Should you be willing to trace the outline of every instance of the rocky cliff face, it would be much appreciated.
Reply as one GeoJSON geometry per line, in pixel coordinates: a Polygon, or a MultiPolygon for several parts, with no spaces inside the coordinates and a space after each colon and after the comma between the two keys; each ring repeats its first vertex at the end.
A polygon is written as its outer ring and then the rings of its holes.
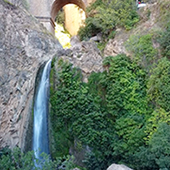
{"type": "Polygon", "coordinates": [[[34,18],[25,11],[24,10],[7,3],[2,0],[0,0],[0,148],[7,146],[13,147],[17,145],[23,149],[25,148],[26,132],[28,128],[28,124],[32,114],[33,95],[34,91],[35,78],[38,70],[40,66],[46,61],[54,56],[54,54],[58,53],[62,48],[58,41],[46,31],[46,29],[34,18]]]}
{"type": "Polygon", "coordinates": [[[69,60],[75,67],[79,67],[82,71],[84,76],[84,81],[86,81],[89,74],[94,71],[94,72],[103,71],[102,62],[102,57],[94,42],[78,42],[73,37],[72,43],[73,47],[67,50],[63,50],[57,39],[50,35],[44,27],[32,16],[18,6],[11,5],[10,3],[6,3],[2,0],[0,0],[0,97],[0,149],[6,146],[10,146],[11,148],[18,146],[24,149],[29,148],[28,143],[31,144],[31,133],[29,137],[28,128],[31,124],[32,116],[32,110],[35,80],[39,67],[46,61],[54,56],[61,56],[65,60],[69,60]]]}
{"type": "Polygon", "coordinates": [[[71,38],[71,43],[72,47],[64,52],[63,54],[60,54],[60,57],[65,61],[67,61],[74,65],[73,66],[81,69],[83,76],[83,81],[86,82],[88,81],[88,76],[93,72],[101,72],[105,69],[103,69],[103,63],[102,65],[103,60],[102,56],[99,49],[98,49],[96,44],[92,41],[82,41],[81,43],[77,37],[78,36],[75,36],[71,38]]]}
{"type": "MultiPolygon", "coordinates": [[[[152,0],[151,2],[146,5],[146,7],[139,9],[138,12],[140,18],[140,22],[138,23],[136,27],[129,31],[126,31],[122,29],[117,29],[116,32],[116,37],[115,35],[114,39],[110,39],[106,46],[104,50],[104,56],[115,56],[123,53],[127,55],[130,55],[128,51],[126,50],[125,45],[124,43],[128,40],[131,35],[143,35],[152,31],[155,29],[156,30],[162,29],[160,24],[160,20],[162,20],[162,15],[164,14],[160,14],[161,10],[161,5],[156,0],[152,0]]],[[[168,0],[163,0],[166,2],[168,2],[168,0]]],[[[167,8],[168,10],[168,6],[167,4],[167,8]]],[[[155,46],[158,44],[154,44],[155,46]]]]}

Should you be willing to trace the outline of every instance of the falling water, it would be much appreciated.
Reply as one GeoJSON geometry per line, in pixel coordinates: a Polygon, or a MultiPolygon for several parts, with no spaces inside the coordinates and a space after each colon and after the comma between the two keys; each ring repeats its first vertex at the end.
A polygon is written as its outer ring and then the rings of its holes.
{"type": "Polygon", "coordinates": [[[39,161],[41,158],[41,156],[40,156],[43,152],[47,154],[49,154],[49,150],[48,131],[48,106],[49,88],[49,78],[51,66],[51,60],[49,60],[46,64],[43,70],[43,72],[40,81],[38,85],[37,94],[36,92],[34,103],[34,112],[33,139],[33,148],[35,155],[35,159],[36,157],[39,161]]]}

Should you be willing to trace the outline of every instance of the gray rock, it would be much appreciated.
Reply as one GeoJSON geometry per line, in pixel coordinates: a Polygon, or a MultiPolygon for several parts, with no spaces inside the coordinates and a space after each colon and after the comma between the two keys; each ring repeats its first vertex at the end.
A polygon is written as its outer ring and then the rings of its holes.
{"type": "Polygon", "coordinates": [[[102,35],[100,33],[95,36],[90,38],[90,41],[94,41],[99,42],[102,40],[102,35]]]}
{"type": "Polygon", "coordinates": [[[132,170],[132,169],[126,166],[121,164],[122,165],[117,164],[113,164],[106,169],[108,170],[132,170]]]}
{"type": "Polygon", "coordinates": [[[71,169],[74,170],[81,170],[78,168],[73,168],[75,169],[71,169]]]}
{"type": "Polygon", "coordinates": [[[65,61],[67,61],[73,64],[74,67],[77,67],[81,69],[83,76],[83,81],[86,82],[88,81],[88,76],[93,72],[101,72],[104,70],[103,67],[102,63],[103,59],[101,55],[99,50],[94,42],[86,41],[88,42],[84,41],[80,43],[79,44],[79,48],[74,48],[74,47],[70,49],[70,54],[68,55],[64,55],[60,57],[65,61]]]}

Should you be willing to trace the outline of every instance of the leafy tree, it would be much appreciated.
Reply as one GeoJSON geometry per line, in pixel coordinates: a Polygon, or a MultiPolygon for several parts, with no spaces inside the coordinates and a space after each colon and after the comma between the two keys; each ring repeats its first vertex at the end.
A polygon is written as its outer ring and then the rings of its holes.
{"type": "Polygon", "coordinates": [[[107,82],[107,91],[106,96],[107,106],[108,112],[114,116],[115,118],[119,118],[129,112],[134,115],[136,112],[140,114],[145,114],[146,112],[146,89],[145,76],[145,72],[138,66],[134,63],[125,55],[117,55],[119,56],[106,58],[105,62],[104,60],[104,65],[109,67],[105,81],[107,82]]]}
{"type": "Polygon", "coordinates": [[[150,141],[151,151],[154,155],[154,158],[156,163],[159,167],[159,168],[163,170],[164,169],[170,169],[170,160],[169,162],[170,154],[170,126],[168,124],[164,123],[160,123],[158,129],[153,135],[150,141]]]}
{"type": "Polygon", "coordinates": [[[134,154],[134,158],[131,160],[133,160],[132,163],[133,161],[132,168],[133,168],[137,170],[154,170],[152,169],[157,170],[159,170],[159,166],[156,164],[155,160],[155,156],[153,152],[151,152],[151,147],[147,145],[142,145],[144,146],[139,147],[137,151],[134,154]]]}
{"type": "Polygon", "coordinates": [[[167,58],[163,58],[159,60],[158,63],[155,68],[153,68],[151,72],[151,76],[150,76],[147,84],[148,92],[148,93],[150,100],[154,106],[154,107],[159,108],[161,107],[162,108],[166,111],[169,112],[170,110],[170,85],[169,87],[170,81],[170,62],[167,58]]]}
{"type": "Polygon", "coordinates": [[[146,128],[145,132],[147,135],[147,136],[146,140],[149,141],[152,137],[153,134],[158,130],[159,124],[164,122],[165,123],[170,123],[170,113],[165,111],[164,109],[160,108],[155,110],[154,110],[152,114],[148,119],[146,123],[146,128]]]}
{"type": "MultiPolygon", "coordinates": [[[[111,143],[109,145],[109,151],[113,151],[112,152],[109,159],[107,153],[105,157],[109,161],[113,160],[117,162],[121,161],[127,164],[134,160],[135,160],[135,156],[132,155],[137,151],[140,146],[144,145],[145,129],[145,121],[149,111],[147,104],[146,86],[145,79],[145,72],[138,65],[133,62],[125,55],[119,55],[115,57],[110,56],[104,59],[104,66],[107,71],[100,73],[94,73],[90,76],[88,85],[94,89],[90,90],[93,96],[100,104],[101,108],[105,114],[105,119],[107,119],[113,132],[112,133],[111,143]]],[[[93,157],[94,162],[92,163],[96,164],[97,160],[95,161],[93,157]]],[[[106,151],[108,150],[105,146],[106,151]]]]}
{"type": "Polygon", "coordinates": [[[76,98],[79,94],[80,82],[79,78],[80,80],[79,72],[75,69],[72,70],[72,66],[67,63],[63,63],[62,61],[59,61],[58,69],[57,73],[53,70],[53,74],[58,77],[59,77],[57,86],[56,83],[51,90],[51,95],[50,99],[51,107],[51,111],[52,131],[52,135],[54,138],[52,150],[52,156],[54,157],[67,155],[69,151],[69,146],[71,146],[71,142],[69,142],[73,140],[73,134],[70,128],[70,127],[74,121],[75,118],[77,118],[77,114],[80,113],[76,110],[77,104],[78,102],[76,98]]]}
{"type": "Polygon", "coordinates": [[[105,59],[104,64],[105,67],[108,67],[108,71],[105,80],[107,84],[106,89],[106,96],[107,110],[109,117],[114,125],[115,131],[117,136],[117,140],[112,140],[113,154],[116,160],[118,158],[120,159],[116,161],[123,161],[128,164],[132,158],[133,154],[139,147],[143,145],[144,141],[143,139],[145,135],[144,130],[145,118],[148,113],[147,101],[146,92],[145,73],[138,65],[133,62],[125,55],[119,55],[115,57],[109,57],[105,59]]]}
{"type": "Polygon", "coordinates": [[[42,161],[35,158],[34,156],[34,152],[32,151],[30,151],[24,154],[19,148],[15,148],[11,151],[10,149],[6,148],[5,148],[1,151],[0,164],[0,168],[5,170],[9,169],[10,170],[20,169],[21,170],[40,169],[50,169],[54,168],[52,161],[50,161],[48,156],[44,154],[42,155],[43,159],[43,163],[42,161]],[[35,165],[39,165],[38,167],[35,165]]]}

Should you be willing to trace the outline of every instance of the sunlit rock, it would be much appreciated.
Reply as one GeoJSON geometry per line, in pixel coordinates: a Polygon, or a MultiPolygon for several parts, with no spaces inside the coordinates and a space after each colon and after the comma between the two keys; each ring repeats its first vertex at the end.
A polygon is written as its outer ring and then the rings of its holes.
{"type": "Polygon", "coordinates": [[[108,170],[132,170],[132,169],[126,166],[121,164],[122,165],[117,164],[113,164],[106,169],[108,170]]]}

